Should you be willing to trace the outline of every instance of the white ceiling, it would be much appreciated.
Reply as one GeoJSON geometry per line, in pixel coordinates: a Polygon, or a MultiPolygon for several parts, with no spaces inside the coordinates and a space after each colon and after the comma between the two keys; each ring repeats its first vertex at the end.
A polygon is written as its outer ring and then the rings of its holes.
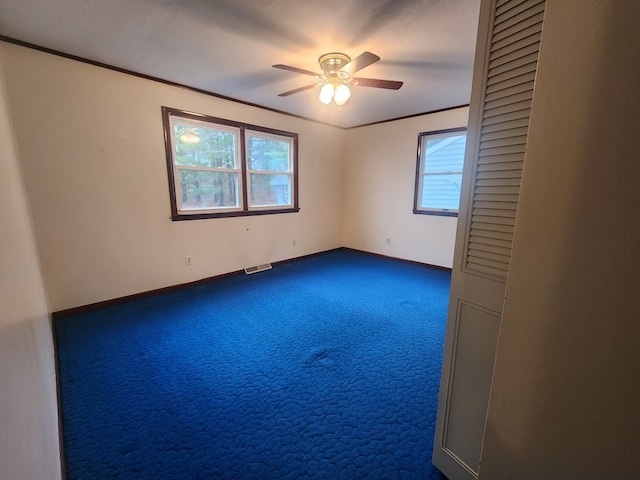
{"type": "Polygon", "coordinates": [[[343,127],[351,127],[468,104],[480,0],[100,0],[0,0],[0,35],[124,69],[284,112],[343,127]],[[340,109],[321,104],[314,89],[286,97],[277,97],[280,93],[313,83],[313,77],[272,68],[272,64],[285,64],[318,72],[317,58],[322,54],[336,51],[345,53],[354,58],[366,50],[377,54],[382,60],[356,73],[360,77],[399,80],[405,83],[399,91],[356,86],[349,102],[340,109]]]}

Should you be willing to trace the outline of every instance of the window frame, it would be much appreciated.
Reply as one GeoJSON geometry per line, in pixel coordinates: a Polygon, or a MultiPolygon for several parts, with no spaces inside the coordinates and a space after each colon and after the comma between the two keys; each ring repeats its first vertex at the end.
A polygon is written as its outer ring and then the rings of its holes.
{"type": "Polygon", "coordinates": [[[436,137],[458,136],[463,131],[466,137],[467,131],[467,127],[458,127],[452,128],[418,133],[417,151],[416,170],[414,192],[413,213],[423,215],[449,216],[454,217],[458,217],[459,205],[457,209],[441,209],[430,207],[421,207],[420,202],[422,197],[423,177],[427,175],[442,174],[463,174],[464,157],[463,159],[461,171],[452,171],[432,172],[428,174],[424,172],[424,166],[426,162],[426,146],[429,139],[436,137]]]}
{"type": "Polygon", "coordinates": [[[163,106],[162,111],[166,158],[172,221],[190,220],[288,213],[294,213],[300,210],[298,200],[298,134],[256,125],[219,118],[169,107],[163,106]],[[182,195],[177,178],[181,170],[195,169],[191,167],[178,167],[174,161],[175,143],[173,128],[174,121],[180,123],[214,129],[220,126],[222,131],[233,131],[238,133],[235,143],[235,169],[227,169],[212,167],[198,167],[194,170],[213,171],[238,171],[237,206],[222,207],[213,209],[196,209],[191,212],[181,209],[181,203],[178,197],[182,195]],[[273,205],[252,207],[250,203],[249,169],[248,160],[247,139],[248,132],[289,142],[291,146],[289,156],[289,172],[277,172],[291,177],[290,203],[281,207],[273,205]]]}

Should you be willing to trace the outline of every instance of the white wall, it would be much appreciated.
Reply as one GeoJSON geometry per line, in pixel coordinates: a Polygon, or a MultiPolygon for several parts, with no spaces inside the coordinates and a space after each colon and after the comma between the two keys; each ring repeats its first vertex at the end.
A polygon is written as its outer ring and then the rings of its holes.
{"type": "Polygon", "coordinates": [[[640,87],[640,35],[640,3],[609,0],[548,0],[513,250],[480,471],[480,479],[637,479],[639,470],[640,398],[640,221],[640,87]]]}
{"type": "Polygon", "coordinates": [[[7,109],[3,75],[0,69],[0,309],[0,478],[13,480],[60,479],[60,464],[53,350],[47,305],[19,163],[19,152],[15,144],[9,113],[7,109]]]}
{"type": "Polygon", "coordinates": [[[423,132],[466,126],[468,119],[468,107],[457,109],[390,122],[347,130],[344,160],[344,197],[343,240],[344,246],[379,254],[451,268],[452,264],[457,217],[412,214],[413,205],[418,133],[423,132]]]}
{"type": "Polygon", "coordinates": [[[4,55],[7,89],[39,249],[45,284],[52,312],[238,270],[246,266],[295,257],[342,246],[342,155],[344,134],[342,130],[189,91],[0,42],[0,53],[4,55]],[[171,222],[161,111],[162,105],[299,133],[299,173],[300,213],[171,222]],[[184,256],[192,255],[193,265],[186,268],[184,256]]]}

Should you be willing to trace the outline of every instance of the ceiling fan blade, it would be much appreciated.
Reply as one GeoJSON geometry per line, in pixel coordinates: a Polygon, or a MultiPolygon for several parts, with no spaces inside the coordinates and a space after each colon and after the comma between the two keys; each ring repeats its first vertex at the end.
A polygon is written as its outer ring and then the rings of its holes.
{"type": "Polygon", "coordinates": [[[280,64],[275,64],[277,65],[272,65],[272,67],[289,71],[297,73],[299,73],[312,76],[319,78],[323,76],[322,74],[303,69],[291,66],[280,64]]]}
{"type": "Polygon", "coordinates": [[[366,78],[351,78],[349,82],[350,85],[368,87],[381,88],[388,89],[397,90],[401,88],[404,82],[398,81],[386,80],[366,78]]]}
{"type": "Polygon", "coordinates": [[[356,72],[380,60],[380,57],[370,52],[364,52],[349,63],[341,70],[351,75],[356,72]]]}
{"type": "Polygon", "coordinates": [[[318,84],[312,84],[310,85],[309,85],[285,92],[278,95],[278,96],[283,97],[287,96],[307,90],[314,88],[318,86],[318,84]]]}

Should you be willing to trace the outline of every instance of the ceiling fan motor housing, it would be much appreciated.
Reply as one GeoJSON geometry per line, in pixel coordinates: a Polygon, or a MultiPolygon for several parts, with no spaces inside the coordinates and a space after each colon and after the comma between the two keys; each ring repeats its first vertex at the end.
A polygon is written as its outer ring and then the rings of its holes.
{"type": "Polygon", "coordinates": [[[351,58],[346,54],[334,52],[325,54],[319,57],[318,61],[319,65],[326,77],[338,76],[341,78],[347,78],[349,73],[340,71],[351,62],[351,58]]]}

